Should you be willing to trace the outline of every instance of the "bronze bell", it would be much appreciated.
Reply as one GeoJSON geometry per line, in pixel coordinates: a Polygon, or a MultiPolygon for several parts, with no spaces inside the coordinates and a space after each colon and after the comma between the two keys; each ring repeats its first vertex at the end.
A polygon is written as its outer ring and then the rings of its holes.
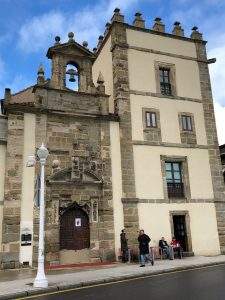
{"type": "Polygon", "coordinates": [[[70,69],[65,73],[69,75],[70,75],[69,81],[71,82],[75,82],[76,81],[75,77],[77,74],[77,73],[74,69],[70,69]]]}

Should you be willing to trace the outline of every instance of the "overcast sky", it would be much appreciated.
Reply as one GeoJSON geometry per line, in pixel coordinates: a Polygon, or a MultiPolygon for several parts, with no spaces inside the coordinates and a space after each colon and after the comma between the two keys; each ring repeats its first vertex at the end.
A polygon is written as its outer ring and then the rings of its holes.
{"type": "Polygon", "coordinates": [[[98,36],[103,33],[105,24],[111,17],[115,7],[119,7],[125,16],[127,22],[132,23],[135,11],[141,11],[146,21],[146,27],[152,27],[154,18],[158,16],[162,18],[166,26],[166,31],[170,33],[174,21],[180,21],[185,31],[185,35],[189,36],[194,25],[198,26],[200,31],[203,32],[204,39],[208,40],[208,58],[217,57],[217,63],[210,66],[219,140],[220,144],[225,143],[225,21],[225,0],[93,0],[0,0],[0,98],[3,96],[4,88],[9,87],[15,92],[23,88],[36,82],[36,72],[40,63],[44,64],[48,78],[50,75],[50,65],[45,55],[49,46],[53,45],[55,36],[60,35],[62,40],[65,40],[69,31],[75,32],[75,39],[79,42],[87,40],[91,49],[95,46],[98,36]]]}

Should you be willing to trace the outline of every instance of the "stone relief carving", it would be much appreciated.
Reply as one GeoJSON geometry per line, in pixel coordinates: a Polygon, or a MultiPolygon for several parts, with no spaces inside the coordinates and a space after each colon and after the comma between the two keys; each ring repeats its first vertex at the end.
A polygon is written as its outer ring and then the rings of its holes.
{"type": "Polygon", "coordinates": [[[54,162],[52,165],[53,171],[51,176],[46,180],[50,183],[55,182],[72,182],[89,183],[93,182],[94,183],[102,183],[102,172],[103,166],[102,162],[100,158],[99,151],[94,151],[90,147],[89,150],[85,149],[86,150],[79,150],[80,156],[76,155],[71,157],[71,167],[63,169],[58,168],[60,164],[58,160],[54,160],[54,162]],[[88,152],[88,156],[83,154],[83,152],[88,152]]]}

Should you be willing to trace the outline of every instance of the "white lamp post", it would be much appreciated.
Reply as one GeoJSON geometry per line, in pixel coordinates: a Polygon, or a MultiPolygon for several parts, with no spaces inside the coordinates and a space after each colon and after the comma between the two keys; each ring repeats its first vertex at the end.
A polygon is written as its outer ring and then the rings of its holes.
{"type": "Polygon", "coordinates": [[[45,185],[44,176],[44,171],[46,160],[49,154],[48,149],[44,146],[43,142],[41,146],[37,151],[37,155],[39,159],[41,167],[40,186],[40,205],[39,226],[39,238],[38,259],[38,269],[36,277],[34,281],[34,287],[43,287],[43,288],[48,286],[48,282],[46,276],[45,277],[44,262],[44,234],[45,214],[45,210],[44,189],[45,185]]]}

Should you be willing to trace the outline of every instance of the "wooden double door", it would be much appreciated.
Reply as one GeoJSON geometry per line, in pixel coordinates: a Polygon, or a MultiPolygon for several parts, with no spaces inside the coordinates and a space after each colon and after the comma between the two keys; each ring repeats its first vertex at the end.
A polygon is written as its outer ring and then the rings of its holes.
{"type": "Polygon", "coordinates": [[[67,209],[63,212],[60,218],[60,250],[80,250],[85,249],[90,247],[90,233],[89,218],[86,212],[82,208],[77,205],[67,209]]]}

